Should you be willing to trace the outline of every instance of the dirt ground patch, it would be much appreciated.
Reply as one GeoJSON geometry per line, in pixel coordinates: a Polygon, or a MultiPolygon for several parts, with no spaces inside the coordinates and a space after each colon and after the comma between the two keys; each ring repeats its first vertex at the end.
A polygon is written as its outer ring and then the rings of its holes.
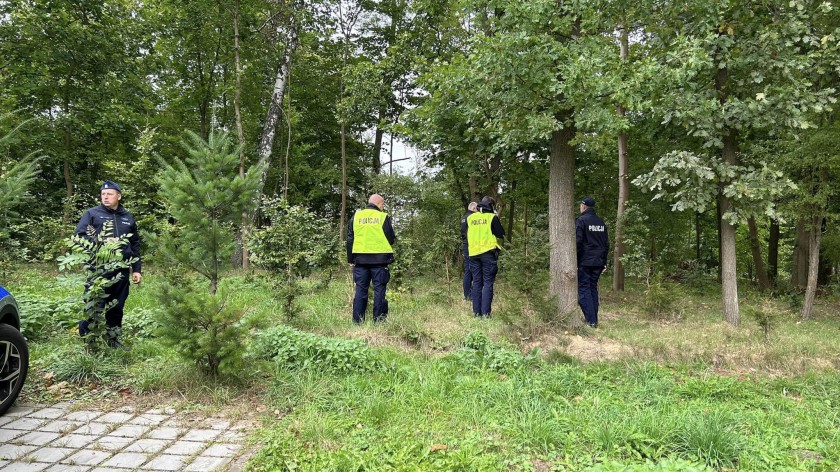
{"type": "Polygon", "coordinates": [[[530,351],[537,348],[544,353],[555,351],[562,351],[569,355],[574,357],[582,362],[613,361],[633,356],[633,351],[631,347],[615,341],[594,336],[545,334],[527,341],[522,345],[523,351],[530,351]]]}

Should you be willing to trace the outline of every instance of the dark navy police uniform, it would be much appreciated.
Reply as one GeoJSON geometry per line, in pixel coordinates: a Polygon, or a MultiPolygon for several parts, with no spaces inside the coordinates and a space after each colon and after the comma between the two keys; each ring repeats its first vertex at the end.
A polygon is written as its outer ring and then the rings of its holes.
{"type": "MultiPolygon", "coordinates": [[[[120,205],[115,210],[102,205],[88,209],[82,216],[75,230],[75,234],[85,237],[89,226],[94,229],[95,234],[99,234],[105,222],[111,221],[115,238],[129,233],[128,244],[122,247],[123,259],[138,258],[129,269],[121,270],[106,276],[111,277],[117,273],[122,274],[121,278],[110,287],[104,288],[108,296],[107,302],[116,299],[118,303],[105,314],[106,324],[111,327],[121,327],[124,311],[124,305],[129,293],[129,288],[132,272],[141,272],[142,265],[140,247],[141,242],[134,217],[120,205]]],[[[83,320],[80,324],[80,334],[87,334],[87,323],[83,320]]]]}
{"type": "MultiPolygon", "coordinates": [[[[578,268],[578,301],[586,322],[591,326],[597,326],[598,320],[599,300],[597,283],[606,265],[609,243],[607,228],[604,222],[595,212],[594,208],[590,207],[579,216],[576,221],[577,262],[578,268]]],[[[589,202],[594,206],[594,200],[588,198],[589,202]]]]}

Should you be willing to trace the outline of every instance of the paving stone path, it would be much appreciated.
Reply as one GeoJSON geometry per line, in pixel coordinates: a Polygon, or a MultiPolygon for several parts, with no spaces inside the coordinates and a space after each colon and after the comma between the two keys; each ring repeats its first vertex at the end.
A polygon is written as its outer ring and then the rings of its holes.
{"type": "Polygon", "coordinates": [[[241,470],[248,454],[245,436],[253,424],[247,421],[235,422],[222,418],[189,418],[177,414],[172,408],[140,410],[129,407],[123,407],[110,411],[98,411],[74,408],[69,402],[47,406],[39,405],[15,406],[0,418],[0,472],[59,471],[65,472],[148,471],[225,471],[232,472],[241,470]]]}

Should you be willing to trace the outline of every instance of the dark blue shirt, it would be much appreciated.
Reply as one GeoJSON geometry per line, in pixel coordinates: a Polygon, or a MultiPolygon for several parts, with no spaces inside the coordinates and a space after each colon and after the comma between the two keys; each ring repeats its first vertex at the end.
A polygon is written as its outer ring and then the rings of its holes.
{"type": "Polygon", "coordinates": [[[605,267],[609,248],[609,241],[607,228],[604,222],[595,212],[593,208],[589,208],[576,219],[577,266],[582,267],[605,267]]]}
{"type": "Polygon", "coordinates": [[[88,226],[92,227],[95,234],[98,234],[106,221],[110,221],[113,225],[114,237],[130,234],[127,245],[122,248],[124,260],[136,257],[137,261],[133,263],[131,268],[132,272],[141,272],[142,264],[140,246],[141,242],[134,217],[120,205],[117,209],[112,209],[100,204],[99,206],[88,209],[82,216],[75,230],[75,234],[84,236],[86,235],[88,226]]]}

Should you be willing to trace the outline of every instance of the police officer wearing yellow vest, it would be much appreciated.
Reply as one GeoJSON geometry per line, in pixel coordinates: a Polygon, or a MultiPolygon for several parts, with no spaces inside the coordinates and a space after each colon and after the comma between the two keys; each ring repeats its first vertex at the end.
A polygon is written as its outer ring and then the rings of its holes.
{"type": "Polygon", "coordinates": [[[384,321],[388,313],[388,303],[386,299],[386,290],[390,275],[388,265],[394,262],[394,258],[392,246],[396,240],[390,217],[383,212],[384,200],[380,194],[372,194],[369,199],[368,204],[364,209],[356,211],[352,220],[348,222],[346,248],[349,263],[354,264],[353,275],[356,288],[353,306],[353,322],[359,324],[364,322],[368,301],[368,291],[372,281],[374,291],[373,314],[374,322],[384,321]]]}
{"type": "Polygon", "coordinates": [[[475,317],[490,318],[495,278],[498,271],[498,261],[500,249],[496,238],[504,238],[504,230],[498,218],[494,213],[495,201],[492,197],[484,197],[478,205],[477,211],[467,217],[467,235],[470,266],[472,273],[472,293],[473,312],[475,317]]]}

